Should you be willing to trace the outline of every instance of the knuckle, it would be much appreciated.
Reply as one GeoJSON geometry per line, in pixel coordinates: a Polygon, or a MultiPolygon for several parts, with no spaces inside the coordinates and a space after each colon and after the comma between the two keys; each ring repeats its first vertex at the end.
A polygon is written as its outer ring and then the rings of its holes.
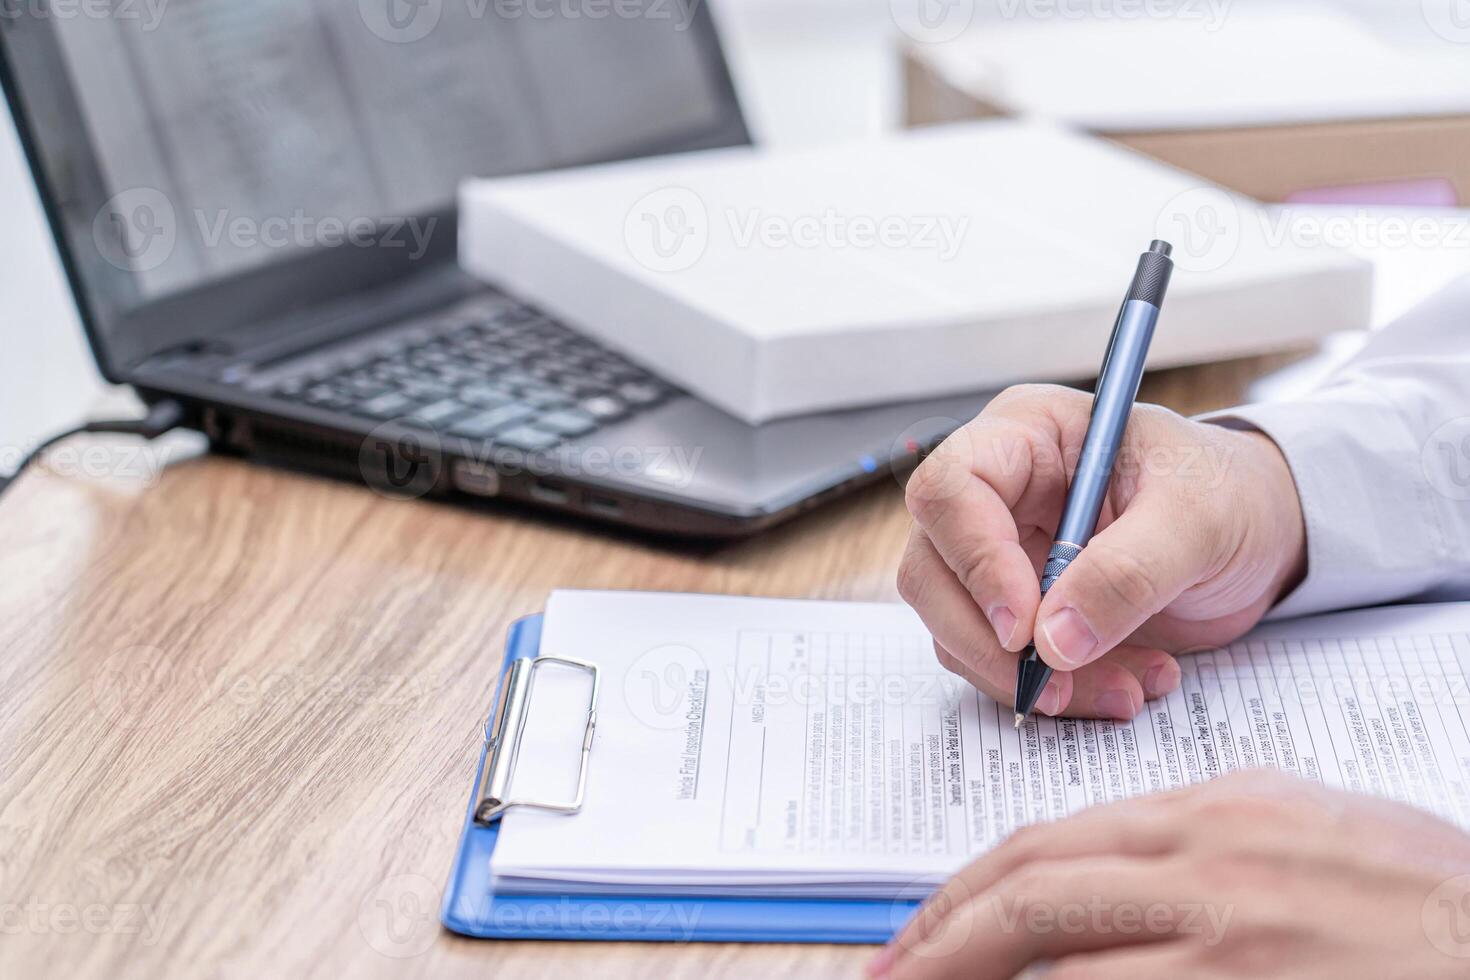
{"type": "Polygon", "coordinates": [[[931,574],[924,564],[912,555],[906,555],[900,564],[897,574],[897,589],[902,599],[911,606],[917,609],[923,605],[927,597],[930,586],[929,579],[931,574]]]}
{"type": "Polygon", "coordinates": [[[988,662],[984,652],[972,645],[968,645],[960,650],[952,651],[942,646],[936,640],[934,647],[937,662],[948,672],[980,688],[987,688],[986,678],[988,662]]]}
{"type": "Polygon", "coordinates": [[[1084,401],[1091,403],[1090,395],[1062,385],[1031,383],[1010,386],[995,396],[981,415],[1006,415],[1016,411],[1024,412],[1035,409],[1045,409],[1061,404],[1084,401]]]}
{"type": "Polygon", "coordinates": [[[993,397],[982,412],[980,417],[1003,415],[1016,408],[1038,404],[1043,396],[1044,392],[1053,386],[1034,384],[1021,384],[1007,387],[993,397]]]}
{"type": "Polygon", "coordinates": [[[969,475],[967,434],[955,433],[915,468],[905,487],[905,503],[911,515],[922,525],[929,526],[943,513],[952,497],[960,490],[969,475]]]}
{"type": "Polygon", "coordinates": [[[934,485],[930,478],[931,474],[926,468],[930,464],[926,461],[913,471],[905,487],[905,505],[911,517],[922,526],[927,526],[932,523],[937,509],[942,503],[934,492],[934,485]]]}
{"type": "Polygon", "coordinates": [[[937,662],[945,669],[951,673],[959,673],[961,665],[957,659],[936,641],[934,641],[933,647],[937,662]]]}
{"type": "Polygon", "coordinates": [[[955,572],[960,582],[977,601],[984,605],[990,590],[989,581],[992,562],[991,550],[975,542],[966,542],[953,558],[955,572]]]}
{"type": "Polygon", "coordinates": [[[921,908],[921,917],[932,925],[937,924],[954,915],[965,907],[973,897],[971,890],[963,877],[955,877],[925,900],[921,908]]]}
{"type": "Polygon", "coordinates": [[[997,887],[998,893],[1014,897],[1022,907],[1027,908],[1044,905],[1055,892],[1059,881],[1067,875],[1069,866],[1067,862],[1052,860],[1036,860],[1028,863],[1006,875],[997,887]]]}
{"type": "Polygon", "coordinates": [[[1225,775],[1206,785],[1206,788],[1222,795],[1237,796],[1243,792],[1254,791],[1260,793],[1280,792],[1300,789],[1307,785],[1300,777],[1292,775],[1278,769],[1257,768],[1237,771],[1225,775]]]}
{"type": "Polygon", "coordinates": [[[1002,846],[1009,860],[1025,863],[1035,857],[1045,853],[1046,841],[1049,836],[1045,825],[1033,824],[1021,827],[1008,836],[1002,846]]]}
{"type": "Polygon", "coordinates": [[[1276,824],[1289,820],[1295,816],[1295,809],[1289,801],[1253,794],[1217,794],[1202,797],[1196,804],[1196,819],[1203,825],[1218,830],[1242,826],[1276,824]]]}
{"type": "Polygon", "coordinates": [[[1196,804],[1197,817],[1202,820],[1218,823],[1228,823],[1240,819],[1250,819],[1258,815],[1260,808],[1260,801],[1254,797],[1235,795],[1211,795],[1200,798],[1196,804]]]}

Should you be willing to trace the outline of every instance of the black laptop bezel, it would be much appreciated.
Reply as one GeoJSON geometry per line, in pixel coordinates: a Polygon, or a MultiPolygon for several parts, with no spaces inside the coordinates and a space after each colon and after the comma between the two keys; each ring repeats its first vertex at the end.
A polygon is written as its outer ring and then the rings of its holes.
{"type": "MultiPolygon", "coordinates": [[[[0,81],[96,363],[105,379],[128,384],[139,366],[158,353],[193,346],[218,345],[237,352],[249,347],[253,337],[271,335],[271,325],[308,320],[313,310],[335,306],[357,294],[435,275],[456,262],[457,220],[452,207],[415,216],[421,223],[436,222],[422,255],[400,248],[319,248],[135,307],[139,287],[134,274],[109,263],[92,240],[92,220],[111,198],[56,36],[56,22],[48,5],[29,4],[10,17],[0,17],[0,81]]],[[[713,20],[704,0],[692,0],[687,27],[700,46],[719,100],[716,123],[668,142],[626,147],[585,163],[750,143],[750,136],[713,20]]]]}

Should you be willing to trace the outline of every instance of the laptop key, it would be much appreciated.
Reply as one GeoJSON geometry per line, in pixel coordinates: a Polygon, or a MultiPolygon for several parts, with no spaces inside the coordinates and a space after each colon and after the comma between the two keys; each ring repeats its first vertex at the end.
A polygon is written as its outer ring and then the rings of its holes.
{"type": "Polygon", "coordinates": [[[483,383],[477,383],[464,386],[458,390],[458,398],[465,403],[483,408],[494,408],[511,403],[514,399],[509,390],[496,386],[483,383]]]}
{"type": "Polygon", "coordinates": [[[575,437],[591,431],[597,427],[597,421],[587,413],[572,409],[551,412],[536,419],[534,425],[564,437],[575,437]]]}
{"type": "Polygon", "coordinates": [[[663,399],[665,393],[660,387],[655,385],[637,382],[624,384],[618,387],[618,395],[632,405],[639,406],[651,405],[663,399]]]}
{"type": "Polygon", "coordinates": [[[561,441],[558,436],[526,425],[521,425],[496,434],[492,440],[497,444],[528,452],[538,452],[547,450],[555,446],[561,441]]]}
{"type": "Polygon", "coordinates": [[[627,414],[627,406],[620,400],[609,395],[599,395],[584,400],[581,404],[582,409],[600,421],[608,421],[620,418],[627,414]]]}
{"type": "Polygon", "coordinates": [[[561,439],[583,435],[603,424],[655,406],[678,391],[610,350],[531,309],[497,304],[482,311],[470,305],[414,330],[406,330],[350,359],[341,358],[304,378],[290,380],[277,388],[275,395],[375,418],[412,420],[472,438],[489,438],[515,432],[506,445],[537,452],[561,439]]]}
{"type": "Polygon", "coordinates": [[[540,380],[522,371],[513,370],[504,372],[497,380],[503,384],[515,387],[523,387],[534,388],[540,384],[540,380]]]}
{"type": "Polygon", "coordinates": [[[302,395],[302,400],[309,404],[321,407],[341,407],[350,403],[351,399],[345,396],[329,385],[319,384],[308,388],[302,395]]]}
{"type": "Polygon", "coordinates": [[[583,401],[602,396],[610,396],[614,394],[610,386],[593,381],[574,381],[564,378],[559,381],[559,386],[579,401],[583,401]]]}
{"type": "Polygon", "coordinates": [[[403,381],[400,385],[402,392],[407,396],[422,402],[432,402],[452,396],[455,392],[450,386],[438,381],[431,380],[421,375],[416,379],[403,381]]]}
{"type": "Polygon", "coordinates": [[[355,400],[363,401],[370,400],[393,390],[391,384],[375,380],[361,379],[355,379],[345,384],[345,390],[351,393],[355,400]]]}
{"type": "Polygon", "coordinates": [[[512,403],[460,418],[448,424],[449,432],[471,438],[483,438],[491,436],[502,430],[521,422],[535,414],[531,407],[520,403],[512,403]]]}
{"type": "Polygon", "coordinates": [[[412,379],[420,376],[418,370],[403,362],[383,362],[373,368],[374,376],[387,380],[395,380],[412,379]]]}
{"type": "Polygon", "coordinates": [[[398,392],[390,392],[361,403],[358,407],[359,412],[371,417],[384,419],[400,417],[408,414],[417,404],[414,400],[398,392]]]}
{"type": "Polygon", "coordinates": [[[472,355],[468,358],[469,362],[481,368],[484,374],[493,374],[510,369],[518,363],[514,358],[498,353],[472,355]]]}
{"type": "Polygon", "coordinates": [[[550,387],[529,387],[521,390],[518,399],[534,407],[543,409],[554,408],[569,405],[573,399],[566,393],[550,387]]]}
{"type": "Polygon", "coordinates": [[[484,372],[447,364],[433,370],[432,376],[447,385],[454,387],[464,384],[482,380],[485,376],[484,372]]]}
{"type": "Polygon", "coordinates": [[[471,408],[451,399],[444,399],[421,407],[413,412],[413,418],[432,425],[440,424],[473,411],[471,408]]]}

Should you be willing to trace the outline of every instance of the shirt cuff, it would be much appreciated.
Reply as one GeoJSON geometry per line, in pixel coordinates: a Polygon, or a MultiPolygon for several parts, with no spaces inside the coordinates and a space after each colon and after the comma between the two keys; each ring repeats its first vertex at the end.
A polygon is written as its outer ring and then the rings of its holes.
{"type": "Polygon", "coordinates": [[[1419,442],[1393,404],[1365,385],[1330,388],[1297,401],[1246,406],[1198,417],[1200,421],[1263,432],[1281,448],[1297,487],[1305,525],[1307,548],[1307,577],[1265,617],[1275,619],[1400,600],[1424,591],[1432,570],[1439,565],[1438,517],[1421,463],[1419,442]]]}

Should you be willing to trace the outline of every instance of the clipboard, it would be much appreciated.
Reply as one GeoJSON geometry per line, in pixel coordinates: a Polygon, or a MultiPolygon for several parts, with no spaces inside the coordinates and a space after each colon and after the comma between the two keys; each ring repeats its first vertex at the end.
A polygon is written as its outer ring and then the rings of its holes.
{"type": "Polygon", "coordinates": [[[575,813],[580,808],[590,766],[595,765],[596,669],[594,663],[539,656],[543,616],[535,615],[512,624],[496,702],[485,724],[485,739],[458,848],[445,891],[440,920],[447,929],[462,935],[485,939],[691,942],[814,943],[876,944],[887,942],[920,904],[918,900],[703,898],[615,895],[496,895],[489,866],[505,811],[518,805],[575,813]],[[517,800],[507,796],[538,659],[591,670],[594,677],[576,799],[563,801],[517,800]]]}

